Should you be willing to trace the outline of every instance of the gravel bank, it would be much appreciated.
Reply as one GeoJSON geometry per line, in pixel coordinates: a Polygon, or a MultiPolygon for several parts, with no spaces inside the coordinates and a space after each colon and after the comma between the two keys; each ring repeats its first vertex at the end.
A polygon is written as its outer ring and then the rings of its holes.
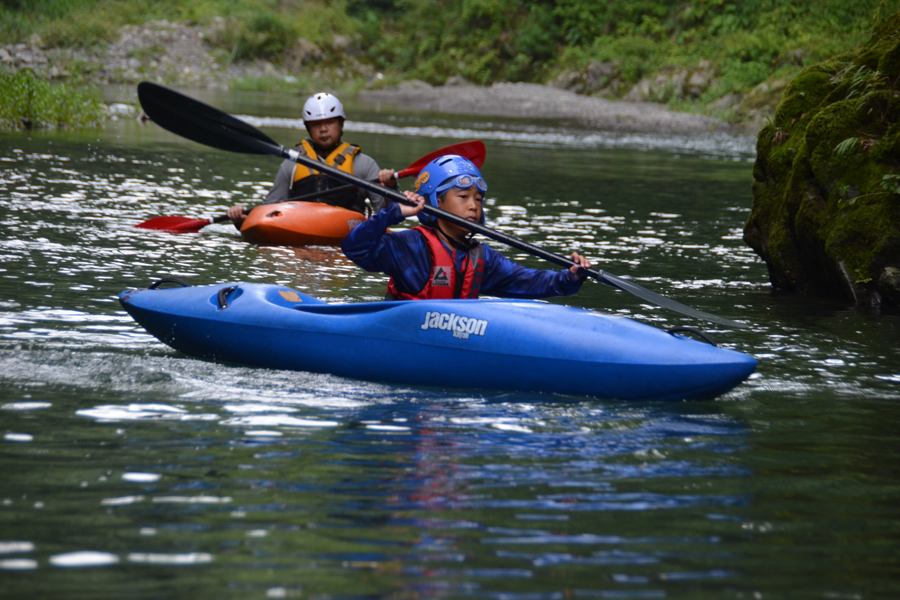
{"type": "Polygon", "coordinates": [[[360,99],[367,102],[384,102],[429,111],[502,117],[543,117],[575,120],[596,129],[629,132],[673,134],[731,131],[733,127],[715,118],[669,110],[665,106],[653,103],[613,101],[597,97],[584,96],[547,86],[523,83],[498,83],[486,88],[471,85],[433,87],[421,82],[407,82],[394,89],[360,92],[360,99]]]}

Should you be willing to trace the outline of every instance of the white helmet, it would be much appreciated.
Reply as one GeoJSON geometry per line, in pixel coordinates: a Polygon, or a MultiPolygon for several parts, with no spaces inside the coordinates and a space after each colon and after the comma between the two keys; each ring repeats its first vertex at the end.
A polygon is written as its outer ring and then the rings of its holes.
{"type": "Polygon", "coordinates": [[[334,95],[327,93],[319,93],[310,97],[306,102],[303,109],[303,119],[304,123],[338,117],[346,119],[342,103],[334,95]]]}

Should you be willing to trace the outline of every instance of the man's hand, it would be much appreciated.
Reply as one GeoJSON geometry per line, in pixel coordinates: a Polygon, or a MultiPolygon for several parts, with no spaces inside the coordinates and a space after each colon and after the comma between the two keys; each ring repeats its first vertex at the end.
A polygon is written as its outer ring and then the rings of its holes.
{"type": "Polygon", "coordinates": [[[393,189],[397,189],[398,185],[397,180],[395,176],[395,171],[392,169],[383,169],[378,172],[378,177],[379,183],[383,186],[388,187],[393,189]]]}

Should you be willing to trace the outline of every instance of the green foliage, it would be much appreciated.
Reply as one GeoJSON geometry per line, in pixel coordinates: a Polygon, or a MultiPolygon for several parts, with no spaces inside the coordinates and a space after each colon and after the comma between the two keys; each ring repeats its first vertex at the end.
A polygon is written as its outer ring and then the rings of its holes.
{"type": "MultiPolygon", "coordinates": [[[[25,43],[33,33],[39,34],[47,47],[87,47],[107,44],[124,24],[138,25],[153,20],[165,19],[170,21],[207,24],[215,17],[224,17],[229,21],[222,44],[230,44],[228,51],[236,49],[239,55],[271,57],[292,44],[296,36],[304,36],[317,43],[328,40],[335,34],[355,34],[361,26],[361,21],[348,14],[348,4],[343,1],[326,2],[322,0],[1,0],[0,5],[0,39],[5,43],[25,43]]],[[[388,7],[389,2],[370,1],[359,4],[388,7]]]]}
{"type": "Polygon", "coordinates": [[[833,79],[834,82],[848,81],[849,89],[845,97],[846,99],[850,99],[864,95],[876,88],[885,86],[889,83],[888,78],[876,70],[870,68],[865,65],[857,66],[852,64],[837,74],[833,79]]]}
{"type": "Polygon", "coordinates": [[[606,62],[615,60],[619,62],[619,70],[624,81],[633,84],[664,66],[670,51],[668,44],[664,42],[651,42],[639,35],[625,35],[623,36],[604,36],[596,39],[589,55],[596,60],[606,62]]]}
{"type": "Polygon", "coordinates": [[[15,12],[22,14],[40,14],[45,15],[51,18],[59,18],[64,16],[70,12],[73,8],[84,6],[84,0],[3,0],[0,3],[0,8],[6,11],[15,12]]]}
{"type": "Polygon", "coordinates": [[[854,153],[862,146],[862,140],[858,137],[849,137],[844,140],[834,148],[833,153],[836,157],[843,157],[854,153]]]}
{"type": "Polygon", "coordinates": [[[373,13],[379,17],[395,16],[401,11],[396,0],[348,0],[346,9],[348,14],[353,15],[359,15],[362,13],[373,13]]]}
{"type": "Polygon", "coordinates": [[[131,23],[138,23],[155,18],[161,14],[178,15],[177,6],[168,11],[168,5],[160,0],[145,0],[139,3],[132,0],[4,0],[0,5],[0,35],[6,43],[25,43],[32,34],[37,33],[47,47],[84,47],[101,46],[112,40],[121,26],[131,23]]]}
{"type": "Polygon", "coordinates": [[[613,0],[605,2],[594,2],[587,0],[559,0],[554,10],[563,37],[561,41],[569,45],[590,46],[598,36],[613,35],[626,36],[640,34],[653,38],[667,34],[673,13],[683,2],[672,0],[613,0]]]}
{"type": "Polygon", "coordinates": [[[884,175],[880,184],[881,188],[886,191],[896,194],[900,195],[900,175],[894,174],[888,174],[884,175]]]}
{"type": "Polygon", "coordinates": [[[382,16],[382,37],[371,44],[369,55],[380,67],[438,84],[458,73],[473,81],[486,83],[500,80],[546,82],[563,67],[575,69],[591,61],[618,61],[621,81],[618,88],[622,94],[642,78],[668,65],[690,67],[707,59],[718,76],[715,94],[742,93],[773,77],[789,78],[804,66],[860,45],[871,33],[873,13],[900,6],[899,0],[858,0],[850,4],[843,0],[741,0],[535,0],[397,0],[381,3],[359,0],[350,4],[367,7],[382,16]]]}
{"type": "Polygon", "coordinates": [[[237,91],[243,91],[292,94],[305,98],[312,93],[323,90],[335,90],[343,93],[359,91],[366,82],[365,78],[349,76],[339,79],[326,71],[324,74],[312,74],[312,72],[300,72],[297,76],[279,77],[263,75],[259,76],[246,76],[230,81],[229,88],[237,91]]]}
{"type": "Polygon", "coordinates": [[[257,58],[272,58],[277,56],[292,45],[297,36],[296,30],[280,16],[270,12],[262,12],[246,20],[233,19],[228,21],[226,27],[215,40],[216,44],[230,50],[232,60],[241,60],[257,58]]]}
{"type": "Polygon", "coordinates": [[[98,89],[91,87],[83,87],[73,84],[53,84],[28,70],[22,70],[14,74],[0,69],[0,97],[4,98],[0,106],[0,130],[63,127],[86,127],[99,125],[106,120],[106,105],[102,102],[98,89]]]}
{"type": "MultiPolygon", "coordinates": [[[[37,32],[48,46],[103,46],[125,24],[139,24],[154,19],[210,24],[215,16],[226,19],[210,39],[222,61],[263,58],[277,63],[300,36],[328,49],[335,35],[349,35],[363,52],[361,60],[379,68],[389,80],[418,78],[437,85],[458,74],[481,85],[502,81],[549,82],[564,69],[577,70],[592,62],[617,62],[616,93],[624,94],[643,78],[669,66],[690,69],[707,60],[716,79],[700,98],[671,98],[682,110],[709,103],[729,93],[745,94],[760,83],[777,79],[788,80],[807,66],[862,45],[871,35],[873,25],[900,9],[900,0],[545,0],[4,0],[0,2],[0,39],[21,43],[37,32]]],[[[871,85],[880,85],[877,75],[860,71],[847,91],[862,95],[871,85]]],[[[867,64],[874,72],[884,68],[867,64]]]]}
{"type": "Polygon", "coordinates": [[[110,42],[117,33],[119,27],[125,23],[107,18],[102,15],[80,14],[72,19],[63,19],[54,21],[45,26],[40,34],[44,43],[50,47],[86,47],[99,46],[110,42]]]}
{"type": "Polygon", "coordinates": [[[302,94],[304,90],[309,90],[314,88],[311,82],[305,79],[301,80],[293,77],[285,78],[269,76],[246,76],[233,80],[229,85],[230,89],[237,91],[243,91],[292,94],[302,94]]]}

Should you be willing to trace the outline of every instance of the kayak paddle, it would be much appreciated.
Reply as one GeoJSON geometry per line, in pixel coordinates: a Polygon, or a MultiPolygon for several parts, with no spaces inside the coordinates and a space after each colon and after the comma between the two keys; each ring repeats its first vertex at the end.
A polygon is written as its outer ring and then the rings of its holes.
{"type": "MultiPolygon", "coordinates": [[[[436,150],[417,160],[411,165],[404,169],[395,173],[395,178],[402,178],[417,175],[430,162],[436,158],[450,154],[455,154],[466,157],[478,166],[482,166],[486,157],[486,150],[482,141],[475,140],[455,144],[436,150]]],[[[196,232],[210,224],[224,222],[230,220],[227,214],[203,219],[196,219],[179,216],[162,216],[153,218],[138,224],[134,227],[158,230],[188,233],[196,232]]],[[[349,190],[358,186],[350,184],[289,199],[286,201],[308,201],[349,190]]],[[[244,214],[248,214],[249,210],[245,209],[244,214]]],[[[382,190],[387,188],[377,186],[382,190]]],[[[380,191],[378,195],[385,195],[380,191]]]]}
{"type": "Polygon", "coordinates": [[[484,143],[479,140],[472,140],[451,145],[432,152],[427,155],[420,158],[411,165],[395,174],[396,179],[418,175],[424,167],[434,159],[447,155],[453,154],[461,156],[468,159],[480,168],[484,163],[486,155],[486,149],[484,143]]]}
{"type": "MultiPolygon", "coordinates": [[[[226,215],[215,216],[204,219],[197,219],[180,216],[164,216],[156,217],[138,224],[134,227],[158,230],[163,230],[173,232],[194,233],[206,226],[215,223],[228,221],[231,219],[226,215]]],[[[243,213],[248,214],[250,211],[245,209],[243,213]]]]}
{"type": "MultiPolygon", "coordinates": [[[[143,82],[138,85],[138,96],[145,113],[158,125],[169,131],[192,141],[223,150],[251,154],[268,154],[291,160],[332,177],[407,205],[413,205],[402,193],[344,172],[309,158],[295,150],[278,144],[261,131],[226,113],[175,91],[150,82],[143,82]]],[[[747,328],[747,325],[692,308],[648,290],[634,283],[597,269],[581,269],[587,276],[651,303],[678,313],[732,328],[747,328]]],[[[563,267],[570,268],[577,264],[570,259],[468,220],[426,203],[423,212],[563,267]]]]}

